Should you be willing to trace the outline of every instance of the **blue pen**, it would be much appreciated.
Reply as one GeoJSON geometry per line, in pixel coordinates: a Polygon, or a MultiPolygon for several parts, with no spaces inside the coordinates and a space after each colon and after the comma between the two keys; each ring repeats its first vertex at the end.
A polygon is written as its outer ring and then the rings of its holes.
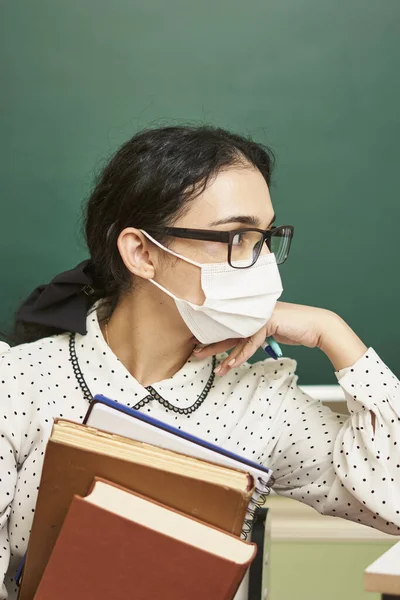
{"type": "Polygon", "coordinates": [[[284,355],[283,354],[281,348],[271,335],[270,338],[269,336],[265,341],[263,345],[261,346],[266,353],[272,358],[276,360],[284,355]]]}

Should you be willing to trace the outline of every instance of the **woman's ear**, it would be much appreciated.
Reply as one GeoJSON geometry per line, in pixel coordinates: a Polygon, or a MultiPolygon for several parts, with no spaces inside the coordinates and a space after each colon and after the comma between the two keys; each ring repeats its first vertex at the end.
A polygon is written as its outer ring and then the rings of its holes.
{"type": "Polygon", "coordinates": [[[127,269],[134,275],[147,279],[153,279],[155,275],[155,267],[151,258],[151,254],[149,251],[150,243],[140,230],[133,228],[125,228],[120,234],[117,241],[117,245],[122,259],[127,269]]]}

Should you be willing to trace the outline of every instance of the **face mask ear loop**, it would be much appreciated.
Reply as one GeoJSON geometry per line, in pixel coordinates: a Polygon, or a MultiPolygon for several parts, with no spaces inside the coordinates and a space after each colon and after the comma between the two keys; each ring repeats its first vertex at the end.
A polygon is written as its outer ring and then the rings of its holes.
{"type": "Polygon", "coordinates": [[[139,231],[141,231],[146,237],[147,238],[161,249],[169,253],[174,256],[183,260],[193,265],[201,268],[202,264],[187,258],[167,248],[160,243],[151,236],[145,231],[140,229],[139,231]]]}
{"type": "Polygon", "coordinates": [[[149,279],[148,281],[155,285],[157,287],[173,299],[176,300],[181,300],[177,297],[171,292],[165,288],[153,279],[149,279]]]}

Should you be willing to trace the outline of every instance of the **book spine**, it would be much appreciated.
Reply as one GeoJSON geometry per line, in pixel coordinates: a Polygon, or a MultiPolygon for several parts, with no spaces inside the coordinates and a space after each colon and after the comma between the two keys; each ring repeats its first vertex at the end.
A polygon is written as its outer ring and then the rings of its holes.
{"type": "Polygon", "coordinates": [[[251,492],[253,490],[255,486],[254,477],[249,473],[247,473],[247,486],[246,490],[247,492],[251,492]]]}
{"type": "Polygon", "coordinates": [[[223,600],[231,600],[235,598],[238,591],[240,585],[242,581],[245,576],[248,569],[251,565],[258,551],[256,545],[254,545],[254,550],[253,555],[250,560],[246,564],[242,565],[237,565],[237,569],[236,576],[231,585],[228,589],[226,594],[224,596],[223,600]]]}

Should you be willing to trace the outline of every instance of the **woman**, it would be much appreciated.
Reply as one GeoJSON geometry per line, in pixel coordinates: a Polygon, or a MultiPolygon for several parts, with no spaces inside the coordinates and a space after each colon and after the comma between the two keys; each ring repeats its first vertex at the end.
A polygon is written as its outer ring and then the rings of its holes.
{"type": "Polygon", "coordinates": [[[305,502],[322,513],[344,517],[396,535],[400,532],[400,463],[396,440],[400,438],[400,384],[372,349],[368,349],[344,321],[331,311],[277,302],[282,290],[277,264],[287,259],[293,231],[290,226],[276,227],[269,192],[272,164],[271,154],[260,145],[220,129],[208,127],[169,127],[141,132],[125,144],[106,165],[89,200],[86,215],[86,238],[91,259],[34,291],[17,314],[17,333],[22,344],[3,350],[0,363],[1,433],[1,573],[6,576],[1,598],[16,598],[12,577],[28,543],[46,443],[55,417],[81,421],[94,394],[101,393],[273,468],[276,492],[305,502]],[[338,416],[299,390],[293,359],[266,360],[250,366],[245,361],[270,334],[281,343],[318,347],[327,355],[346,394],[351,417],[338,416]],[[234,346],[230,356],[215,354],[234,346]]]}

